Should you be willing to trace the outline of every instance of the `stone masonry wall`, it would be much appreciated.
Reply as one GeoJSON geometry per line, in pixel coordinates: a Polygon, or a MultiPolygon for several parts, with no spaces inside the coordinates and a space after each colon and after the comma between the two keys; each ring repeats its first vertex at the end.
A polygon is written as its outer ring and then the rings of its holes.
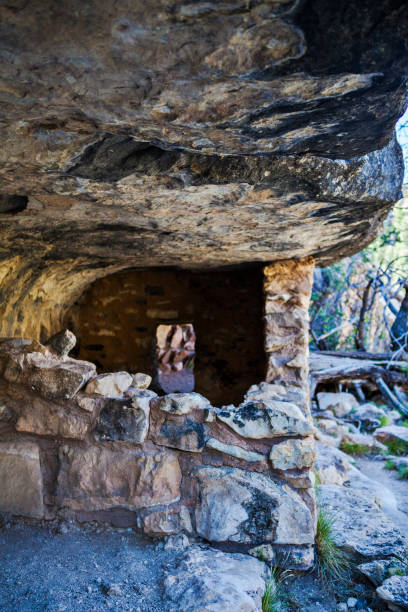
{"type": "Polygon", "coordinates": [[[298,388],[299,392],[304,395],[303,409],[308,413],[309,401],[308,366],[309,348],[309,309],[313,280],[314,262],[312,256],[301,260],[289,260],[276,262],[264,267],[265,325],[265,349],[267,356],[267,368],[266,381],[288,384],[298,388]]]}
{"type": "Polygon", "coordinates": [[[119,372],[96,376],[93,364],[56,354],[52,348],[22,339],[2,339],[0,346],[0,511],[30,517],[47,519],[76,517],[79,521],[106,520],[118,525],[133,526],[149,536],[163,536],[184,531],[219,545],[246,551],[266,546],[269,555],[284,554],[290,566],[306,569],[312,564],[315,516],[312,467],[314,459],[312,423],[296,405],[297,391],[290,386],[262,383],[251,387],[239,406],[213,407],[207,399],[196,393],[175,393],[160,397],[145,388],[151,380],[147,375],[119,372]]]}
{"type": "Polygon", "coordinates": [[[316,519],[313,468],[315,456],[314,430],[307,404],[306,370],[306,308],[310,261],[293,266],[289,264],[266,268],[266,294],[267,344],[270,354],[270,375],[274,371],[275,381],[251,385],[240,403],[216,407],[200,393],[173,393],[161,396],[148,389],[152,379],[149,375],[122,371],[97,375],[95,364],[67,356],[77,341],[73,333],[66,331],[54,336],[44,345],[30,339],[16,338],[0,340],[0,511],[38,519],[75,518],[80,521],[109,521],[116,525],[132,526],[147,535],[157,537],[185,532],[220,546],[257,555],[261,549],[266,558],[284,557],[286,566],[301,569],[311,568],[316,519]],[[279,291],[279,278],[284,279],[283,288],[279,291]]]}

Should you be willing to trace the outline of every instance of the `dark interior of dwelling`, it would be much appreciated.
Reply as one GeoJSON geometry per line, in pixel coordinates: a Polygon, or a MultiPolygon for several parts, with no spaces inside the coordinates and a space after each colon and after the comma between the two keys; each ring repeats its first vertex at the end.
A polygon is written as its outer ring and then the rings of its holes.
{"type": "Polygon", "coordinates": [[[65,323],[78,337],[77,357],[97,363],[99,372],[123,370],[148,373],[153,377],[156,390],[165,392],[194,390],[207,396],[214,405],[239,403],[250,385],[265,377],[265,357],[263,343],[262,271],[260,265],[211,271],[192,271],[170,268],[129,270],[111,275],[97,281],[84,293],[67,314],[65,323]],[[185,338],[177,339],[183,329],[185,338]],[[167,327],[167,337],[162,337],[167,327]]]}

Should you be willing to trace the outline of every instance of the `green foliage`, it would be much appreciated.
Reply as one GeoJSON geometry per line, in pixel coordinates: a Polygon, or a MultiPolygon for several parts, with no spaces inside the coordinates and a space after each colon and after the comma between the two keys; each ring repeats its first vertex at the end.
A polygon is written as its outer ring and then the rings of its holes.
{"type": "Polygon", "coordinates": [[[387,447],[390,454],[397,456],[408,455],[408,443],[399,439],[396,438],[385,441],[384,443],[387,447]]]}
{"type": "Polygon", "coordinates": [[[273,567],[271,571],[271,576],[267,584],[262,600],[262,612],[278,612],[286,609],[286,603],[287,595],[285,585],[285,580],[291,576],[291,573],[287,570],[283,570],[277,567],[273,567]]]}
{"type": "Polygon", "coordinates": [[[387,425],[388,423],[388,416],[386,415],[384,415],[380,417],[380,426],[383,427],[387,425]]]}
{"type": "Polygon", "coordinates": [[[401,424],[402,426],[408,428],[408,420],[404,420],[401,424]]]}
{"type": "Polygon", "coordinates": [[[336,543],[333,535],[335,520],[327,511],[320,507],[318,511],[316,536],[315,541],[318,572],[321,579],[324,584],[333,586],[337,584],[345,584],[350,580],[351,562],[349,557],[336,543]]]}
{"type": "Polygon", "coordinates": [[[407,479],[408,481],[408,467],[404,466],[400,466],[398,469],[398,478],[403,480],[407,479]]]}
{"type": "Polygon", "coordinates": [[[395,463],[391,460],[387,460],[384,465],[384,469],[391,470],[395,469],[395,463]]]}
{"type": "Polygon", "coordinates": [[[340,450],[348,454],[353,455],[359,456],[371,453],[371,450],[368,446],[357,443],[353,443],[343,440],[340,445],[340,450]]]}

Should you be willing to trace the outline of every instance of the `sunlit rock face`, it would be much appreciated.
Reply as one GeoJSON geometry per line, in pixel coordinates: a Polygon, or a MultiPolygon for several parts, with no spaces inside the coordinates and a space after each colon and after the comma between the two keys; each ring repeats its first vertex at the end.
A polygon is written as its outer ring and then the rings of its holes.
{"type": "Polygon", "coordinates": [[[113,2],[109,0],[29,3],[11,0],[0,7],[0,131],[2,144],[0,152],[0,280],[1,284],[0,331],[3,335],[25,333],[39,338],[42,324],[48,333],[54,330],[53,324],[94,279],[131,266],[174,266],[202,268],[314,256],[321,266],[360,249],[374,237],[380,222],[399,195],[402,176],[401,154],[393,138],[394,123],[404,110],[408,39],[407,17],[403,0],[337,0],[246,0],[194,2],[163,0],[113,2]]]}

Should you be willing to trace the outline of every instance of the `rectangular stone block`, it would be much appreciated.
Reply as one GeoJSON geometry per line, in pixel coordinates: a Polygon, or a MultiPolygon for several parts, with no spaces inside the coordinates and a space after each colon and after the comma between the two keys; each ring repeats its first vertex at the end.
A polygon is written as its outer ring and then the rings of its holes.
{"type": "Polygon", "coordinates": [[[30,442],[5,442],[0,444],[0,511],[27,517],[42,518],[44,513],[43,500],[43,485],[39,454],[39,448],[37,444],[30,442]]]}
{"type": "Polygon", "coordinates": [[[177,455],[171,451],[148,447],[141,449],[112,449],[100,446],[93,446],[82,448],[63,446],[60,450],[60,472],[58,478],[57,500],[60,505],[69,507],[74,510],[93,511],[121,507],[133,510],[169,504],[179,500],[180,496],[181,473],[177,455]]]}

